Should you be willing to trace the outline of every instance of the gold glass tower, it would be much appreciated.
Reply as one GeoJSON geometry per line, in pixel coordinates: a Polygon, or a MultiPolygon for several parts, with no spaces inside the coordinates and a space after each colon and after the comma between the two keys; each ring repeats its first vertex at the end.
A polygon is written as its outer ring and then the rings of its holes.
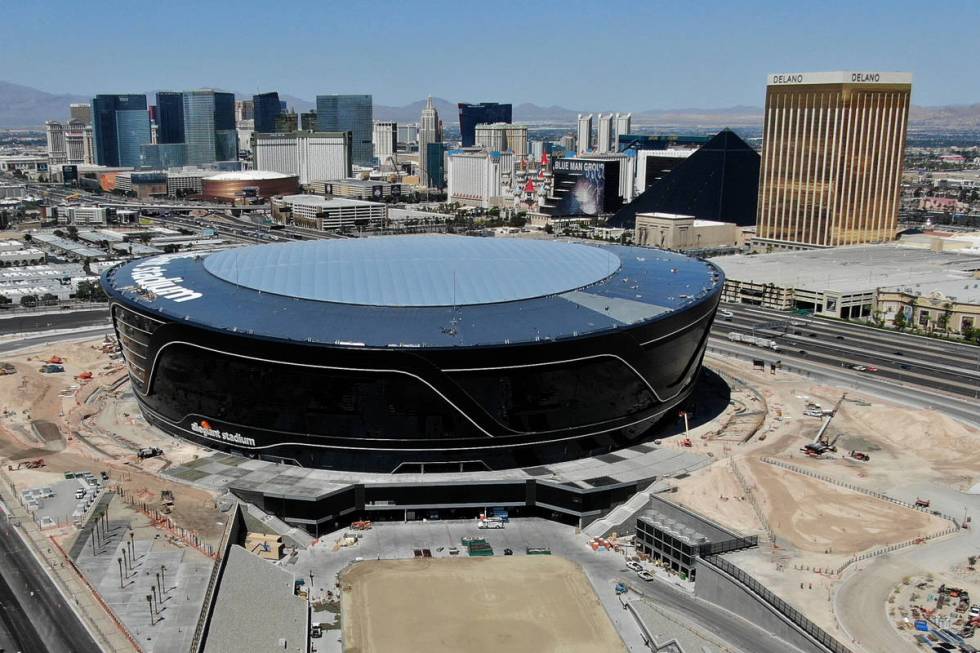
{"type": "Polygon", "coordinates": [[[788,248],[827,247],[894,240],[895,236],[911,88],[911,73],[886,72],[830,72],[769,75],[765,110],[762,160],[760,174],[756,246],[788,248]]]}

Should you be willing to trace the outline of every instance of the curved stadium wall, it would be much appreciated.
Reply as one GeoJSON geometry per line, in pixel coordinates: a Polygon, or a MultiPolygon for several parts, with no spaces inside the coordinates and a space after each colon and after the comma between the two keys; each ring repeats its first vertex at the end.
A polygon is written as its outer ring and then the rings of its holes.
{"type": "MultiPolygon", "coordinates": [[[[216,328],[213,318],[158,309],[159,302],[182,296],[165,286],[148,284],[157,290],[131,292],[131,265],[107,271],[102,280],[111,298],[113,322],[129,366],[134,391],[148,421],[169,433],[214,448],[314,467],[385,472],[418,470],[421,463],[461,470],[525,467],[604,453],[641,442],[648,430],[687,398],[696,383],[710,326],[721,294],[720,273],[704,263],[716,280],[709,292],[653,319],[584,334],[526,342],[440,346],[374,346],[360,342],[301,342],[247,326],[216,328]]],[[[411,308],[392,306],[359,306],[372,321],[399,322],[411,308]]],[[[318,311],[339,310],[337,304],[293,299],[318,311]]],[[[283,332],[299,316],[282,313],[283,332]]],[[[493,310],[512,311],[508,304],[499,304],[493,310]]],[[[185,271],[178,280],[195,279],[185,271]]]]}

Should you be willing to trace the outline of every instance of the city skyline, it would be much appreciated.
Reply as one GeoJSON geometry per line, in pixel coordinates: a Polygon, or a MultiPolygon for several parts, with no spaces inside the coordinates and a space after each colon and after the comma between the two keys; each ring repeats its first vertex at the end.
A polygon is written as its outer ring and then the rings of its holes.
{"type": "MultiPolygon", "coordinates": [[[[56,1],[39,7],[10,5],[5,8],[7,20],[0,28],[0,51],[6,64],[0,78],[54,93],[87,94],[93,92],[219,87],[244,95],[276,88],[284,94],[307,99],[326,93],[373,94],[378,105],[404,105],[430,95],[456,101],[480,102],[487,99],[589,110],[592,97],[625,111],[762,105],[767,73],[820,70],[908,70],[917,79],[912,103],[929,106],[980,102],[980,72],[969,64],[980,52],[971,27],[980,16],[978,4],[965,1],[946,3],[921,13],[909,2],[852,6],[837,2],[789,10],[769,1],[737,10],[709,1],[697,15],[674,7],[571,3],[556,9],[503,2],[490,10],[435,3],[425,15],[440,14],[445,38],[432,40],[421,56],[425,66],[399,66],[410,44],[406,37],[423,18],[404,14],[383,1],[367,7],[304,7],[301,18],[286,17],[279,26],[281,40],[241,39],[238,33],[210,29],[230,9],[221,5],[195,6],[195,22],[184,21],[181,2],[170,12],[134,23],[131,12],[116,11],[112,3],[83,7],[56,1]],[[495,57],[485,57],[461,44],[474,25],[495,38],[495,57]],[[186,47],[168,54],[166,66],[160,66],[158,50],[142,47],[148,40],[178,33],[186,47]],[[550,69],[547,91],[532,82],[537,61],[565,61],[550,69]],[[508,27],[515,12],[529,23],[550,26],[531,35],[508,27]],[[87,60],[86,76],[79,76],[62,62],[81,56],[87,60]],[[656,39],[641,38],[644,30],[624,29],[624,25],[659,25],[656,39]],[[301,43],[302,57],[284,57],[280,42],[301,43]],[[369,43],[374,62],[392,62],[390,67],[373,63],[369,76],[361,53],[369,43]],[[312,38],[327,24],[345,25],[328,39],[312,38]],[[105,41],[84,38],[92,29],[114,34],[105,41]],[[576,32],[583,24],[592,26],[576,51],[576,32]]],[[[260,10],[256,2],[237,3],[233,11],[243,14],[260,10]]]]}

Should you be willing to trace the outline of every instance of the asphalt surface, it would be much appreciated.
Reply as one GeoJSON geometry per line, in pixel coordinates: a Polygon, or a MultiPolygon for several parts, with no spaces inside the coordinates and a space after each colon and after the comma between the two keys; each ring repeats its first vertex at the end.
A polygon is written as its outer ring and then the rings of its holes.
{"type": "Polygon", "coordinates": [[[75,328],[68,332],[56,333],[42,333],[38,335],[21,338],[0,343],[0,353],[5,353],[47,343],[68,341],[77,339],[95,337],[114,332],[106,318],[100,325],[75,328]]]}
{"type": "Polygon", "coordinates": [[[93,640],[29,550],[12,524],[0,516],[0,649],[11,651],[61,653],[98,653],[102,650],[93,640]]]}
{"type": "Polygon", "coordinates": [[[6,335],[64,329],[73,329],[87,326],[104,325],[109,323],[109,310],[107,305],[101,308],[65,311],[55,311],[21,314],[6,312],[0,312],[0,335],[6,335]]]}
{"type": "Polygon", "coordinates": [[[761,358],[767,360],[795,361],[834,370],[845,378],[859,380],[862,384],[904,388],[922,399],[935,398],[937,405],[949,401],[975,405],[980,397],[980,347],[876,329],[857,324],[819,319],[794,317],[786,313],[738,305],[722,305],[723,310],[731,311],[734,315],[728,319],[719,315],[712,327],[712,341],[717,345],[737,345],[729,340],[729,333],[734,332],[770,339],[779,347],[778,352],[756,346],[761,358]],[[848,366],[876,367],[876,371],[858,371],[848,366]]]}

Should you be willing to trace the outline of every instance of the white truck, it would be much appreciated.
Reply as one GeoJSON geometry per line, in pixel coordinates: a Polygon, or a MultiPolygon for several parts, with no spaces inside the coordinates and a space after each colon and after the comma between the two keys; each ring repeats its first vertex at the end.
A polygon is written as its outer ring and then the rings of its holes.
{"type": "Polygon", "coordinates": [[[730,341],[748,344],[778,352],[780,349],[776,342],[770,339],[737,332],[729,332],[728,337],[730,341]]]}

